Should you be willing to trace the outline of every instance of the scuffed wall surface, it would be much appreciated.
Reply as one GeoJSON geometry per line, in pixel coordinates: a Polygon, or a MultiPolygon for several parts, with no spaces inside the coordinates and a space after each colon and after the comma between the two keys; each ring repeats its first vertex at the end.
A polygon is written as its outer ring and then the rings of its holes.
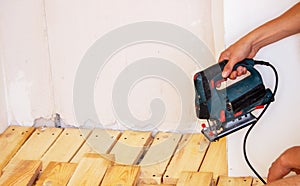
{"type": "Polygon", "coordinates": [[[8,122],[11,124],[28,125],[32,125],[35,118],[42,117],[51,117],[53,109],[53,104],[51,74],[51,70],[49,64],[48,46],[46,25],[44,15],[44,5],[42,0],[36,1],[31,0],[29,1],[1,1],[0,12],[0,26],[1,58],[3,71],[5,72],[5,77],[4,79],[6,87],[1,91],[6,91],[7,99],[6,98],[8,122]]]}
{"type": "MultiPolygon", "coordinates": [[[[215,49],[215,45],[212,21],[212,6],[209,0],[176,1],[140,1],[136,0],[130,1],[78,0],[74,1],[42,0],[34,1],[30,0],[25,2],[13,1],[2,1],[0,8],[0,22],[1,28],[6,28],[0,30],[1,44],[4,49],[1,53],[5,75],[8,120],[10,124],[32,125],[35,119],[40,118],[35,121],[45,121],[41,118],[52,118],[58,112],[62,118],[62,122],[67,125],[78,126],[73,106],[73,87],[77,69],[86,51],[101,37],[119,27],[136,22],[155,21],[170,23],[187,30],[195,35],[202,41],[213,56],[215,49]]],[[[112,107],[112,91],[118,75],[128,66],[138,60],[149,57],[155,57],[168,60],[183,71],[188,79],[192,79],[193,75],[199,68],[215,62],[214,59],[207,62],[205,56],[201,65],[195,63],[192,58],[176,48],[164,44],[150,43],[146,42],[124,48],[116,53],[99,73],[96,80],[94,98],[96,111],[102,126],[110,128],[122,128],[127,127],[119,124],[112,107]]],[[[174,85],[162,78],[151,77],[143,80],[134,85],[128,94],[128,106],[133,117],[141,121],[151,117],[151,100],[158,98],[164,103],[166,112],[162,123],[158,128],[162,130],[175,130],[183,112],[188,113],[188,120],[196,125],[196,119],[194,111],[194,91],[192,86],[187,86],[188,98],[188,107],[185,111],[181,110],[182,96],[174,85]]],[[[194,130],[193,126],[188,130],[194,130]]]]}

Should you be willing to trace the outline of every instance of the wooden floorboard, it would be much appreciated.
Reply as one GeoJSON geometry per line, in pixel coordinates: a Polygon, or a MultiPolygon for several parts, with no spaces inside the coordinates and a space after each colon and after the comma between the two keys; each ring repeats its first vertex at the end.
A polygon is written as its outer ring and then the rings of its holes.
{"type": "Polygon", "coordinates": [[[258,180],[251,177],[228,177],[227,170],[226,141],[225,137],[217,142],[209,143],[202,134],[184,134],[165,132],[158,132],[153,138],[151,132],[106,130],[100,129],[84,129],[68,128],[64,129],[56,128],[40,128],[13,126],[9,126],[0,136],[0,146],[1,150],[0,161],[0,185],[34,185],[59,185],[100,185],[127,185],[150,186],[159,185],[164,186],[187,185],[202,185],[233,186],[237,185],[246,186],[250,185],[255,186],[264,185],[258,180]]]}
{"type": "Polygon", "coordinates": [[[187,186],[196,185],[207,186],[211,186],[213,181],[213,173],[211,172],[197,172],[185,171],[180,174],[178,181],[176,185],[179,186],[187,186]]]}
{"type": "Polygon", "coordinates": [[[168,184],[176,184],[178,179],[183,171],[198,171],[204,158],[209,145],[209,141],[201,134],[185,134],[182,138],[175,153],[164,174],[163,179],[163,183],[168,184]]]}
{"type": "Polygon", "coordinates": [[[84,154],[89,153],[97,153],[102,154],[109,153],[119,138],[122,132],[118,131],[112,130],[94,129],[83,145],[80,149],[72,159],[71,162],[76,163],[78,163],[84,155],[84,154]]]}
{"type": "Polygon", "coordinates": [[[26,185],[33,185],[33,184],[38,176],[40,171],[42,167],[42,164],[40,160],[22,160],[11,169],[6,170],[0,178],[0,185],[6,186],[13,185],[21,185],[19,186],[26,185]]]}
{"type": "Polygon", "coordinates": [[[32,127],[11,126],[10,126],[1,134],[0,139],[0,146],[1,150],[0,161],[0,170],[2,170],[2,172],[4,168],[15,154],[35,129],[32,127]]]}
{"type": "Polygon", "coordinates": [[[99,185],[101,182],[107,170],[113,163],[114,162],[110,160],[105,157],[98,154],[88,154],[81,159],[75,171],[68,184],[69,186],[78,185],[99,185]]]}
{"type": "Polygon", "coordinates": [[[68,162],[73,158],[84,142],[85,140],[81,131],[77,129],[73,128],[66,128],[59,137],[46,153],[41,159],[43,162],[43,166],[46,167],[50,161],[64,162],[68,162]]]}
{"type": "Polygon", "coordinates": [[[37,128],[33,133],[22,146],[12,159],[10,160],[9,164],[5,167],[4,171],[15,164],[17,164],[20,160],[24,159],[29,160],[40,160],[42,157],[54,142],[61,133],[64,130],[60,128],[37,128]]]}
{"type": "Polygon", "coordinates": [[[36,183],[36,186],[46,186],[44,185],[59,186],[66,185],[73,174],[77,166],[77,164],[73,163],[59,162],[55,162],[51,161],[45,169],[36,183]]]}

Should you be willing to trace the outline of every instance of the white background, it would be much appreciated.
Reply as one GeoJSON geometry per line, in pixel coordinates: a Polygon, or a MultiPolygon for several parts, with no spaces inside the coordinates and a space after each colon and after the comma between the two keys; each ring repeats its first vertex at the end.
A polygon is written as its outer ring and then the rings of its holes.
{"type": "MultiPolygon", "coordinates": [[[[72,100],[74,78],[78,65],[86,50],[99,38],[110,31],[123,25],[139,21],[161,21],[175,24],[189,30],[200,38],[208,47],[217,59],[220,51],[257,26],[277,16],[298,1],[294,0],[266,0],[238,1],[230,0],[222,1],[196,0],[184,1],[180,0],[152,1],[129,0],[123,1],[85,0],[30,0],[26,1],[2,0],[0,4],[0,115],[0,131],[4,130],[9,124],[28,125],[33,125],[35,119],[42,118],[50,119],[58,112],[67,125],[77,125],[74,114],[72,100]]],[[[249,158],[257,169],[265,176],[269,165],[283,150],[290,146],[299,144],[298,102],[300,103],[298,83],[300,64],[300,36],[296,35],[288,38],[264,48],[258,54],[256,58],[272,62],[277,68],[280,76],[279,88],[275,103],[271,107],[250,135],[248,145],[249,158]]],[[[100,121],[109,128],[120,128],[112,111],[110,98],[112,87],[112,83],[120,71],[133,61],[144,56],[151,56],[162,57],[170,60],[180,67],[192,78],[194,73],[199,70],[189,58],[169,47],[145,45],[135,46],[122,51],[111,60],[107,68],[99,78],[99,83],[95,87],[95,104],[100,121]],[[105,83],[100,85],[101,81],[105,83]]],[[[133,115],[140,119],[149,118],[149,103],[152,98],[159,97],[166,103],[167,111],[164,124],[160,126],[160,130],[173,130],[180,114],[180,96],[173,87],[159,80],[150,80],[136,86],[129,97],[130,107],[133,115]]],[[[229,171],[230,175],[247,175],[251,174],[243,159],[241,143],[245,130],[228,137],[228,151],[229,171]]],[[[274,82],[272,72],[262,69],[267,86],[272,87],[274,82]]],[[[189,117],[197,122],[193,111],[189,117]]],[[[192,103],[194,99],[193,94],[194,90],[190,90],[192,103]]],[[[191,111],[194,106],[191,104],[191,111]]]]}
{"type": "MultiPolygon", "coordinates": [[[[300,137],[299,109],[300,99],[299,94],[300,90],[297,82],[300,78],[300,35],[298,34],[270,45],[264,48],[257,54],[256,59],[259,59],[271,62],[277,68],[279,75],[279,86],[275,101],[250,134],[248,141],[248,150],[249,158],[253,165],[263,176],[267,176],[267,172],[268,168],[278,155],[287,148],[294,145],[300,145],[300,137]]],[[[227,47],[232,43],[251,30],[269,20],[278,16],[298,1],[296,0],[279,1],[269,0],[260,1],[256,0],[252,1],[238,1],[230,0],[224,3],[225,43],[227,47]]],[[[229,174],[234,175],[248,175],[251,173],[244,160],[242,153],[242,142],[246,129],[233,135],[228,138],[228,150],[229,174]]],[[[263,68],[262,72],[267,86],[272,89],[274,80],[272,71],[263,68]]]]}

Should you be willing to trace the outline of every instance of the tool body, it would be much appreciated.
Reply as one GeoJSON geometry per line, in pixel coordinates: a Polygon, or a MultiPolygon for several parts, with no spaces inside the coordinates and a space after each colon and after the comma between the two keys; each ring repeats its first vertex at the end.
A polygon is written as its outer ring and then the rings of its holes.
{"type": "Polygon", "coordinates": [[[196,93],[195,103],[196,109],[196,114],[199,119],[207,119],[208,123],[203,125],[202,133],[211,141],[215,141],[229,134],[247,126],[256,123],[257,119],[251,112],[256,109],[262,108],[274,100],[274,96],[271,90],[265,87],[261,75],[254,67],[255,64],[261,64],[267,62],[256,61],[252,59],[246,59],[236,64],[233,69],[235,70],[239,66],[245,66],[250,73],[250,75],[241,80],[235,82],[231,85],[225,88],[219,88],[218,85],[223,81],[225,81],[222,76],[222,72],[224,67],[228,61],[224,61],[211,66],[204,70],[195,74],[194,78],[194,82],[196,93]]]}

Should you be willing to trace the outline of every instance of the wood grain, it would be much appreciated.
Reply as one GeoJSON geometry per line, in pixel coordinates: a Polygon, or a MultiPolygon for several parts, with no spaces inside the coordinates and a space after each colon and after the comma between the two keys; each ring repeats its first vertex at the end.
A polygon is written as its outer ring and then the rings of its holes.
{"type": "MultiPolygon", "coordinates": [[[[253,178],[252,185],[253,186],[263,186],[264,185],[260,180],[259,178],[253,178]]],[[[265,181],[268,181],[266,180],[268,179],[264,178],[265,181]]]]}
{"type": "Polygon", "coordinates": [[[94,129],[91,134],[87,139],[86,141],[80,149],[72,159],[71,162],[78,163],[84,155],[84,154],[89,153],[97,153],[102,154],[109,153],[116,142],[119,138],[122,132],[118,131],[112,130],[94,129]]]}
{"type": "Polygon", "coordinates": [[[183,171],[198,171],[202,162],[204,158],[209,145],[209,141],[201,134],[185,134],[182,138],[176,151],[171,161],[168,166],[166,171],[163,177],[163,183],[170,184],[176,184],[177,181],[183,171]]]}
{"type": "Polygon", "coordinates": [[[191,186],[196,185],[207,186],[211,186],[213,179],[213,173],[211,172],[196,172],[186,171],[181,173],[177,183],[176,185],[179,186],[191,186]]]}
{"type": "Polygon", "coordinates": [[[151,132],[131,131],[128,131],[128,130],[123,133],[111,151],[110,154],[114,154],[116,159],[116,162],[120,164],[136,164],[139,158],[143,152],[144,148],[151,140],[151,132]]]}
{"type": "Polygon", "coordinates": [[[75,171],[68,184],[69,186],[76,185],[99,185],[103,178],[108,167],[112,165],[114,163],[109,159],[108,159],[104,156],[97,154],[88,154],[83,157],[80,161],[75,171]]]}
{"type": "Polygon", "coordinates": [[[0,170],[3,170],[4,168],[10,160],[15,154],[27,139],[30,136],[34,130],[34,128],[32,127],[12,126],[10,126],[1,134],[0,139],[0,146],[1,150],[0,161],[0,170]]]}
{"type": "Polygon", "coordinates": [[[40,160],[41,158],[46,152],[54,142],[61,133],[64,130],[60,128],[46,128],[42,130],[39,128],[37,128],[22,146],[19,150],[11,160],[4,170],[9,169],[10,166],[14,166],[14,164],[17,164],[20,160],[24,159],[29,160],[40,160]]]}
{"type": "Polygon", "coordinates": [[[33,185],[34,182],[38,176],[40,171],[42,167],[42,164],[40,160],[22,160],[14,167],[12,169],[6,170],[0,178],[0,185],[10,186],[19,185],[33,185]]]}
{"type": "Polygon", "coordinates": [[[45,186],[43,185],[59,186],[66,185],[73,174],[77,166],[78,165],[74,163],[56,162],[49,162],[48,166],[45,169],[36,183],[36,186],[45,186]]]}
{"type": "Polygon", "coordinates": [[[161,132],[157,133],[152,143],[147,152],[142,160],[139,165],[141,165],[141,176],[139,182],[141,184],[160,184],[162,179],[163,173],[164,173],[169,162],[173,155],[182,136],[181,134],[177,133],[170,133],[161,132]]]}
{"type": "Polygon", "coordinates": [[[59,137],[42,158],[43,164],[43,166],[47,166],[50,161],[63,162],[69,162],[79,149],[84,142],[85,140],[81,131],[81,130],[74,128],[66,128],[59,137]]]}
{"type": "Polygon", "coordinates": [[[218,176],[222,175],[227,176],[228,174],[227,159],[226,142],[226,138],[221,138],[220,140],[216,142],[212,142],[209,147],[206,155],[205,156],[203,163],[202,163],[200,168],[200,172],[213,172],[214,174],[214,180],[217,180],[218,176]]]}
{"type": "Polygon", "coordinates": [[[135,186],[137,182],[138,177],[140,173],[140,168],[139,166],[131,165],[116,165],[109,168],[108,168],[107,172],[101,184],[101,186],[121,185],[124,186],[135,186]]]}
{"type": "Polygon", "coordinates": [[[252,177],[234,177],[220,176],[218,182],[217,186],[251,186],[252,182],[252,177]]]}

